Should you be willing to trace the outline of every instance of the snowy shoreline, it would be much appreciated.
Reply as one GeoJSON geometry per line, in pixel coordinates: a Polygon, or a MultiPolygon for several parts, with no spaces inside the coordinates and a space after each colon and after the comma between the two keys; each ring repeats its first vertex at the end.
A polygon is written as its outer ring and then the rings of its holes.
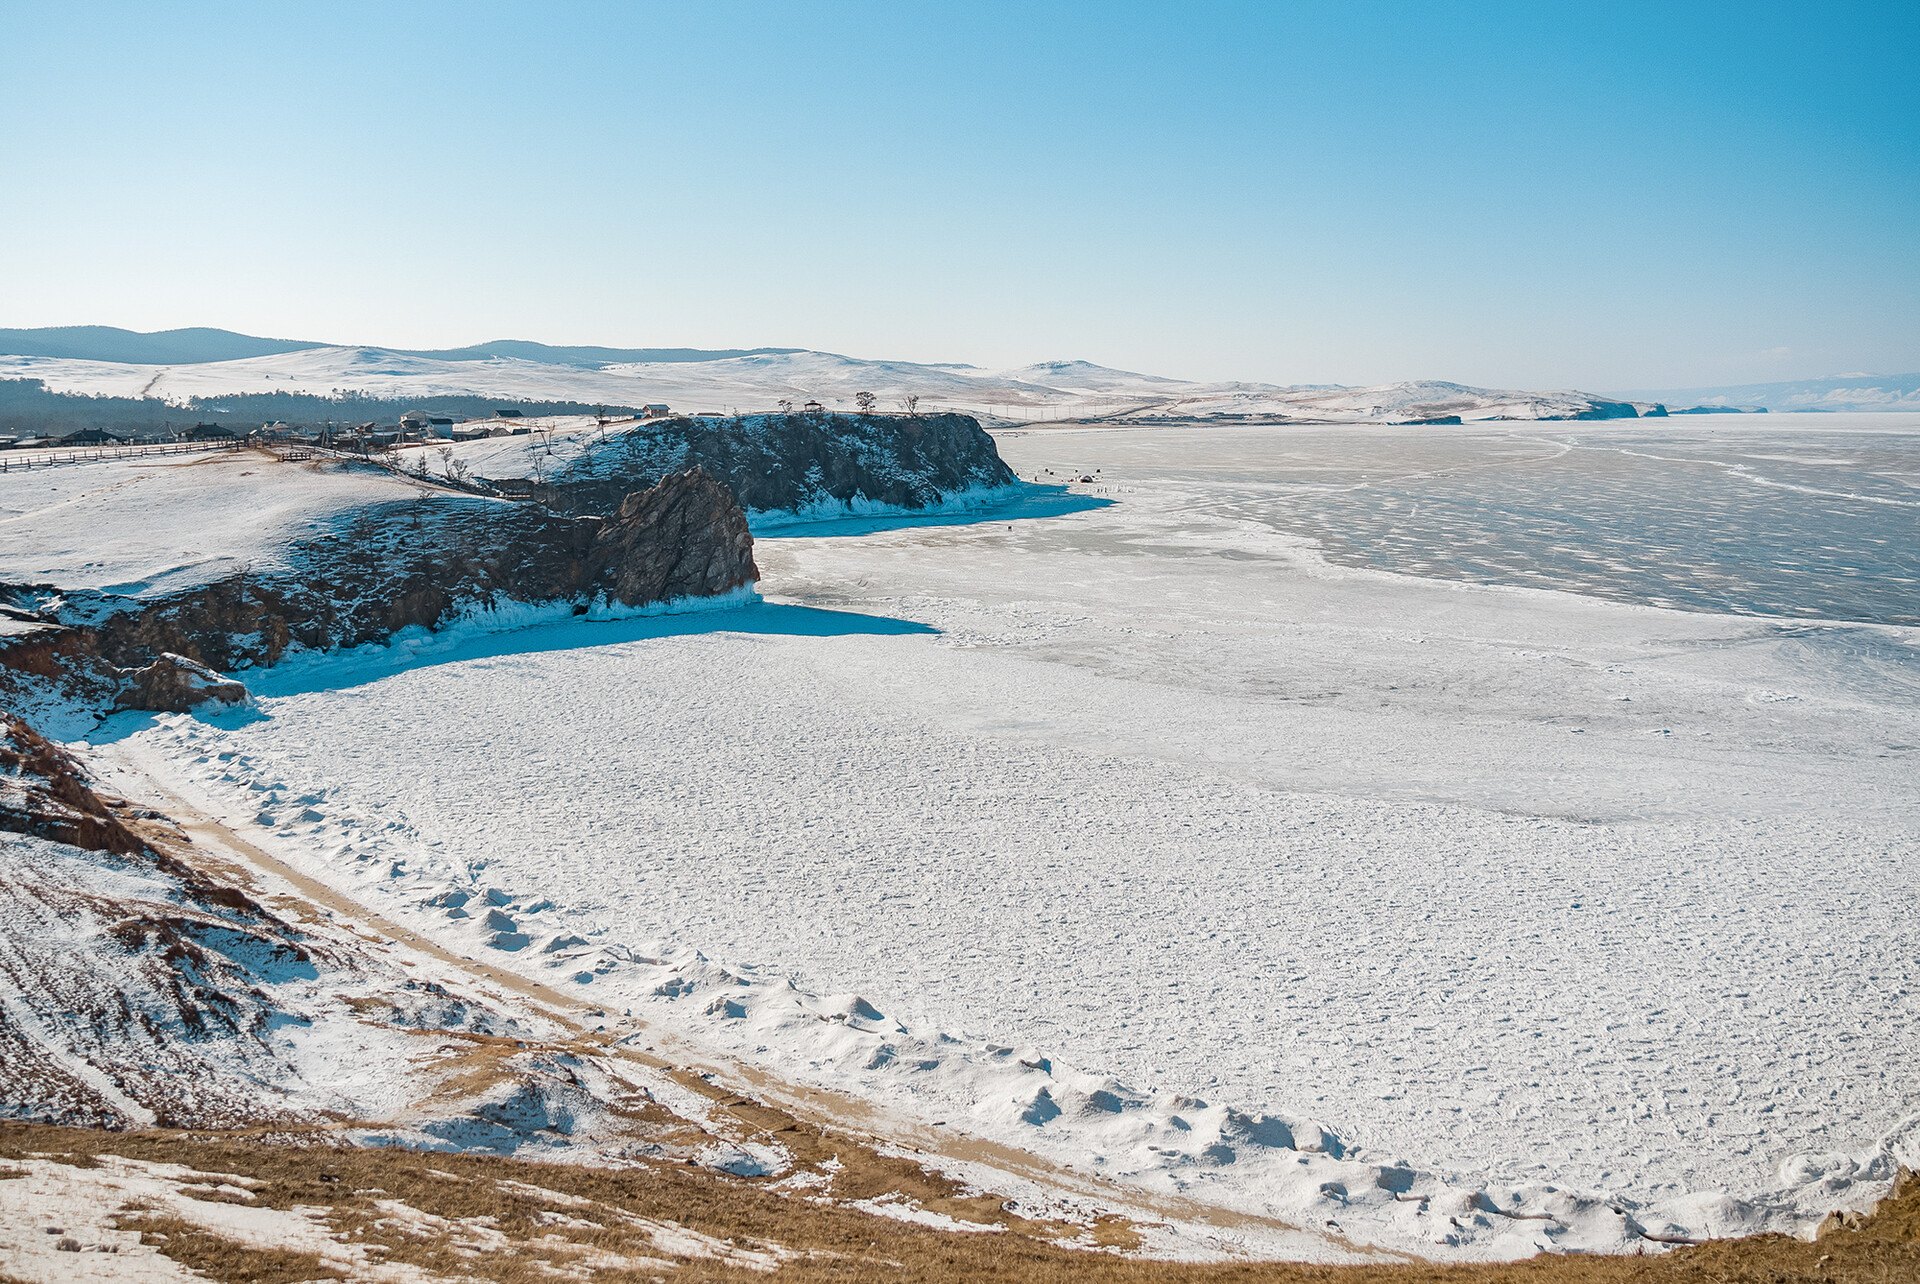
{"type": "MultiPolygon", "coordinates": [[[[118,721],[94,738],[104,754],[155,775],[303,869],[456,949],[582,994],[768,1071],[1037,1153],[1126,1185],[1337,1231],[1348,1240],[1457,1260],[1637,1246],[1768,1228],[1806,1233],[1830,1208],[1864,1208],[1917,1153],[1912,1100],[1863,1069],[1908,1063],[1912,926],[1899,915],[1916,800],[1883,746],[1911,742],[1915,718],[1898,685],[1915,630],[1711,614],[1343,567],[1258,517],[1260,500],[1182,475],[1155,450],[1188,451],[1187,434],[1103,434],[1104,478],[1120,503],[1028,521],[849,521],[851,539],[797,527],[762,539],[764,602],[682,620],[548,621],[516,634],[426,639],[260,671],[257,713],[118,721]],[[1822,946],[1846,914],[1845,948],[1822,946]]],[[[1060,434],[1008,440],[1022,476],[1078,447],[1060,434]]]]}
{"type": "MultiPolygon", "coordinates": [[[[567,979],[600,1004],[751,1065],[777,1047],[773,1068],[800,1083],[852,1094],[926,1125],[947,1124],[1120,1183],[1314,1228],[1325,1226],[1353,1243],[1453,1260],[1507,1260],[1540,1252],[1608,1252],[1772,1231],[1808,1236],[1833,1209],[1865,1211],[1886,1194],[1901,1167],[1920,1166],[1920,1111],[1859,1152],[1799,1153],[1780,1161],[1781,1185],[1743,1197],[1709,1189],[1646,1202],[1617,1194],[1448,1169],[1423,1169],[1344,1141],[1322,1121],[1137,1087],[1060,1063],[1044,1048],[995,1042],[991,1033],[912,1029],[859,994],[808,992],[776,965],[720,961],[686,948],[633,949],[597,931],[576,935],[568,905],[501,889],[476,868],[459,875],[373,817],[331,817],[326,795],[270,778],[271,765],[219,753],[218,717],[160,716],[161,739],[107,749],[110,758],[182,794],[310,875],[347,889],[371,908],[451,948],[548,984],[567,979]]],[[[643,1028],[629,1039],[650,1044],[655,1037],[643,1028]]]]}

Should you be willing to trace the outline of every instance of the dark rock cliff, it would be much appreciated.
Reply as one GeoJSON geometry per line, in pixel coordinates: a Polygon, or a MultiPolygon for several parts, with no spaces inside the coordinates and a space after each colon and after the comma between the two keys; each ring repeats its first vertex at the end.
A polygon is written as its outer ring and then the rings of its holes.
{"type": "Polygon", "coordinates": [[[719,595],[757,578],[747,520],[729,491],[704,470],[696,469],[669,476],[651,489],[626,495],[615,513],[600,527],[587,558],[588,591],[605,595],[609,601],[632,606],[681,598],[719,595]]]}
{"type": "MultiPolygon", "coordinates": [[[[510,603],[641,606],[677,598],[719,595],[758,580],[746,518],[726,487],[696,468],[668,476],[648,491],[624,497],[610,516],[569,517],[534,506],[445,495],[363,508],[340,530],[280,550],[272,571],[240,573],[189,591],[111,611],[93,624],[63,624],[55,611],[22,622],[41,625],[0,640],[0,700],[27,684],[55,685],[93,705],[171,709],[182,697],[169,655],[228,673],[275,664],[294,647],[320,651],[382,641],[410,625],[437,629],[462,612],[510,603]]],[[[44,598],[51,585],[35,594],[15,592],[15,601],[44,598]]]]}
{"type": "Polygon", "coordinates": [[[965,491],[1013,484],[1017,479],[1000,457],[992,439],[971,416],[952,414],[906,416],[811,413],[755,415],[730,418],[674,418],[644,424],[610,436],[578,460],[531,488],[534,495],[561,511],[610,512],[628,492],[646,488],[674,472],[697,466],[725,482],[745,509],[794,511],[824,504],[873,503],[907,509],[927,508],[965,491]]]}

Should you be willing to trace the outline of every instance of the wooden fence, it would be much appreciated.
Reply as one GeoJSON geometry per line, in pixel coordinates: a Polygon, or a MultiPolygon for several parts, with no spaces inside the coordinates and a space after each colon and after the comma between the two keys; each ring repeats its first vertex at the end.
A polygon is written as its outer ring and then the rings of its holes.
{"type": "Polygon", "coordinates": [[[238,449],[242,443],[228,441],[212,442],[157,443],[90,447],[54,448],[46,450],[28,449],[0,450],[0,473],[73,464],[238,449]]]}

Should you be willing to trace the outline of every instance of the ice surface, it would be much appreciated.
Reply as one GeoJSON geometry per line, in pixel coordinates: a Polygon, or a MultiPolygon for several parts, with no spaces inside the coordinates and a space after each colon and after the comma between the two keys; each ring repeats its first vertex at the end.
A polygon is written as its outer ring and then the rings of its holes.
{"type": "Polygon", "coordinates": [[[1218,454],[1201,443],[1181,465],[1181,476],[1207,479],[1216,509],[1312,539],[1334,561],[1452,579],[1566,589],[1622,600],[1718,611],[1920,625],[1920,415],[1714,417],[1677,429],[1652,421],[1446,431],[1348,427],[1263,436],[1256,447],[1218,454]]]}
{"type": "MultiPolygon", "coordinates": [[[[1916,748],[1920,743],[1920,630],[1713,614],[1330,564],[1289,526],[1314,502],[1305,478],[1393,475],[1432,432],[1362,439],[1288,430],[1125,430],[1009,434],[1001,449],[1021,475],[1096,475],[1111,505],[1043,518],[907,524],[843,538],[761,538],[764,604],[676,619],[557,624],[416,653],[369,652],[262,676],[260,714],[119,718],[105,736],[295,861],[464,951],[558,980],[769,1067],[1127,1179],[1427,1252],[1485,1256],[1809,1224],[1828,1208],[1869,1200],[1916,1146],[1916,748]]],[[[1449,519],[1392,543],[1391,566],[1444,557],[1461,523],[1449,519]]],[[[1697,420],[1656,445],[1673,458],[1704,450],[1697,420]]],[[[1572,470],[1561,487],[1571,505],[1594,470],[1572,470]]]]}

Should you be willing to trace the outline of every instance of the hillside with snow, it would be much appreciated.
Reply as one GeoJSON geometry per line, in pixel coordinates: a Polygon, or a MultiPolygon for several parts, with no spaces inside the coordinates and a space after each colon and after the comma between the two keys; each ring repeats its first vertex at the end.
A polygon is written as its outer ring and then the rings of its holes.
{"type": "Polygon", "coordinates": [[[859,392],[872,393],[883,410],[903,409],[915,397],[919,412],[960,412],[997,425],[1040,421],[1135,422],[1379,422],[1630,418],[1658,412],[1654,406],[1569,390],[1547,392],[1487,389],[1439,381],[1414,381],[1362,388],[1320,385],[1284,386],[1251,382],[1191,382],[1071,361],[1048,362],[1005,370],[858,358],[813,351],[769,351],[665,360],[582,362],[579,354],[615,350],[544,349],[537,345],[492,344],[438,354],[360,346],[323,346],[223,360],[154,364],[52,355],[0,355],[0,378],[41,380],[51,392],[157,399],[184,406],[197,399],[273,392],[329,396],[351,393],[399,399],[466,395],[514,401],[562,401],[632,407],[664,403],[681,412],[752,413],[816,401],[829,410],[852,410],[859,392]]]}

